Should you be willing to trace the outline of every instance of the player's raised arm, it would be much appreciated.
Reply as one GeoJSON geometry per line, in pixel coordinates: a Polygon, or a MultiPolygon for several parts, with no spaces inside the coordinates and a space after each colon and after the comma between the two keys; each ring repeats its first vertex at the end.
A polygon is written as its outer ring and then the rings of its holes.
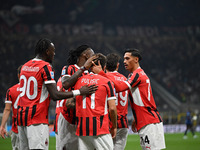
{"type": "Polygon", "coordinates": [[[51,98],[55,101],[58,100],[70,98],[78,95],[88,95],[93,93],[97,90],[97,86],[93,85],[89,86],[85,86],[81,88],[78,90],[71,91],[67,92],[58,91],[55,83],[50,83],[52,84],[46,84],[46,86],[51,98]]]}

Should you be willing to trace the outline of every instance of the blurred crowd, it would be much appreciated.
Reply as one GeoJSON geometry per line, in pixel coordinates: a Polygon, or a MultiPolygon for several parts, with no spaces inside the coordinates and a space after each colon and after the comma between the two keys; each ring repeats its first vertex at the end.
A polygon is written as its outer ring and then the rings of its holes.
{"type": "MultiPolygon", "coordinates": [[[[38,39],[45,36],[54,42],[56,49],[56,53],[55,60],[53,64],[55,71],[55,78],[58,79],[62,68],[66,63],[68,51],[77,47],[82,44],[87,44],[91,46],[95,52],[100,52],[106,55],[111,52],[116,52],[122,57],[119,71],[127,76],[128,72],[124,69],[123,62],[123,50],[127,48],[136,48],[142,51],[143,59],[141,62],[141,66],[150,77],[154,79],[181,102],[189,104],[200,104],[200,72],[199,68],[200,62],[200,17],[198,17],[199,11],[199,1],[195,0],[192,2],[185,0],[181,1],[175,0],[173,2],[156,0],[149,2],[148,0],[136,1],[129,0],[125,2],[121,0],[62,0],[58,2],[51,0],[34,0],[17,2],[13,0],[8,0],[0,6],[0,86],[0,112],[2,112],[4,107],[4,100],[7,89],[18,82],[17,75],[17,67],[34,57],[34,47],[38,39]]],[[[156,102],[159,109],[168,110],[167,104],[154,92],[156,102]]]]}
{"type": "MultiPolygon", "coordinates": [[[[128,76],[128,72],[124,69],[123,62],[123,50],[126,48],[136,48],[142,51],[143,59],[141,62],[141,67],[145,70],[148,75],[154,79],[179,100],[183,102],[198,104],[200,103],[200,95],[198,91],[200,90],[200,72],[199,68],[200,60],[200,41],[197,37],[181,36],[162,36],[147,38],[130,38],[110,37],[102,36],[101,38],[97,37],[76,37],[76,36],[68,38],[64,36],[50,36],[56,47],[56,51],[55,60],[53,64],[56,74],[55,78],[58,79],[62,68],[66,63],[68,50],[74,49],[79,45],[86,43],[92,46],[95,52],[100,52],[106,54],[113,52],[119,53],[121,56],[120,72],[128,76]]],[[[0,93],[1,103],[2,103],[8,88],[18,82],[17,75],[17,67],[34,57],[34,50],[35,42],[41,37],[34,35],[12,35],[1,37],[0,44],[1,49],[0,54],[0,59],[1,63],[0,68],[1,72],[0,73],[0,93]]],[[[157,105],[163,102],[158,98],[157,105]]]]}

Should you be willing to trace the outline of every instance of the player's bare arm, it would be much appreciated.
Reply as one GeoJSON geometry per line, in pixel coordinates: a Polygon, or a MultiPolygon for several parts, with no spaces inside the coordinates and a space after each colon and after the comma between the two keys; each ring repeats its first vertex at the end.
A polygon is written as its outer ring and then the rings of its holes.
{"type": "Polygon", "coordinates": [[[5,126],[10,114],[12,105],[11,103],[6,103],[5,106],[3,114],[3,116],[0,128],[0,134],[3,139],[5,139],[5,134],[7,137],[8,133],[6,131],[5,126]]]}
{"type": "Polygon", "coordinates": [[[110,130],[112,137],[113,138],[115,138],[117,131],[117,109],[115,103],[115,98],[114,100],[110,100],[108,101],[109,109],[109,113],[111,120],[112,124],[112,128],[110,130]]]}
{"type": "Polygon", "coordinates": [[[132,126],[132,130],[135,134],[137,132],[136,125],[135,119],[134,121],[133,119],[132,126]]]}
{"type": "Polygon", "coordinates": [[[88,95],[94,93],[97,89],[99,87],[95,86],[97,85],[85,86],[78,90],[74,91],[66,92],[58,91],[56,85],[56,83],[52,83],[50,84],[46,84],[46,86],[51,98],[55,101],[58,100],[70,98],[78,95],[88,95]]]}
{"type": "Polygon", "coordinates": [[[76,98],[70,98],[66,100],[65,106],[70,109],[71,108],[75,108],[75,102],[76,104],[75,99],[76,98]]]}
{"type": "Polygon", "coordinates": [[[63,86],[66,90],[73,86],[75,85],[73,84],[75,84],[77,80],[85,70],[87,70],[91,67],[93,60],[94,62],[97,58],[97,56],[93,56],[89,58],[85,63],[83,67],[77,71],[70,77],[66,77],[63,79],[62,80],[62,84],[63,86]]]}

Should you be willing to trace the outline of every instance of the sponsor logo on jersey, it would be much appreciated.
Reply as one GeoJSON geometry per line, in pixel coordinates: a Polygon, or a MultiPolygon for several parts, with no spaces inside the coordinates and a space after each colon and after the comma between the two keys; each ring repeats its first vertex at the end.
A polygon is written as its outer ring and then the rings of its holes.
{"type": "Polygon", "coordinates": [[[49,73],[51,74],[51,78],[54,79],[54,72],[52,71],[49,73]]]}
{"type": "Polygon", "coordinates": [[[62,75],[65,75],[66,74],[66,70],[64,68],[62,71],[62,75]]]}

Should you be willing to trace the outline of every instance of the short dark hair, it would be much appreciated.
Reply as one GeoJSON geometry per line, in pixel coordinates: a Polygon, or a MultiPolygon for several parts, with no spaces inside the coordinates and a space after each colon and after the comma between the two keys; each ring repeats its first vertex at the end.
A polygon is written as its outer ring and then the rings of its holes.
{"type": "Polygon", "coordinates": [[[95,56],[98,56],[97,60],[95,62],[96,65],[98,65],[98,61],[100,61],[101,67],[104,68],[106,64],[107,58],[106,60],[106,56],[101,53],[96,53],[95,56]]]}
{"type": "Polygon", "coordinates": [[[130,52],[132,56],[138,57],[139,59],[139,61],[143,59],[142,58],[140,51],[137,49],[132,49],[134,48],[131,49],[129,48],[125,50],[124,55],[126,52],[130,52]]]}
{"type": "Polygon", "coordinates": [[[77,58],[79,58],[84,51],[89,48],[91,48],[87,45],[82,45],[78,47],[74,50],[74,49],[69,51],[69,55],[67,59],[67,61],[68,65],[72,65],[77,63],[77,58]]]}
{"type": "Polygon", "coordinates": [[[120,56],[118,54],[114,53],[111,53],[106,56],[107,57],[106,68],[108,71],[115,71],[117,67],[118,62],[119,64],[120,56]]]}
{"type": "Polygon", "coordinates": [[[39,40],[36,45],[35,50],[35,55],[39,55],[37,54],[41,55],[45,54],[46,51],[50,46],[52,42],[48,39],[44,38],[43,38],[39,40]]]}

